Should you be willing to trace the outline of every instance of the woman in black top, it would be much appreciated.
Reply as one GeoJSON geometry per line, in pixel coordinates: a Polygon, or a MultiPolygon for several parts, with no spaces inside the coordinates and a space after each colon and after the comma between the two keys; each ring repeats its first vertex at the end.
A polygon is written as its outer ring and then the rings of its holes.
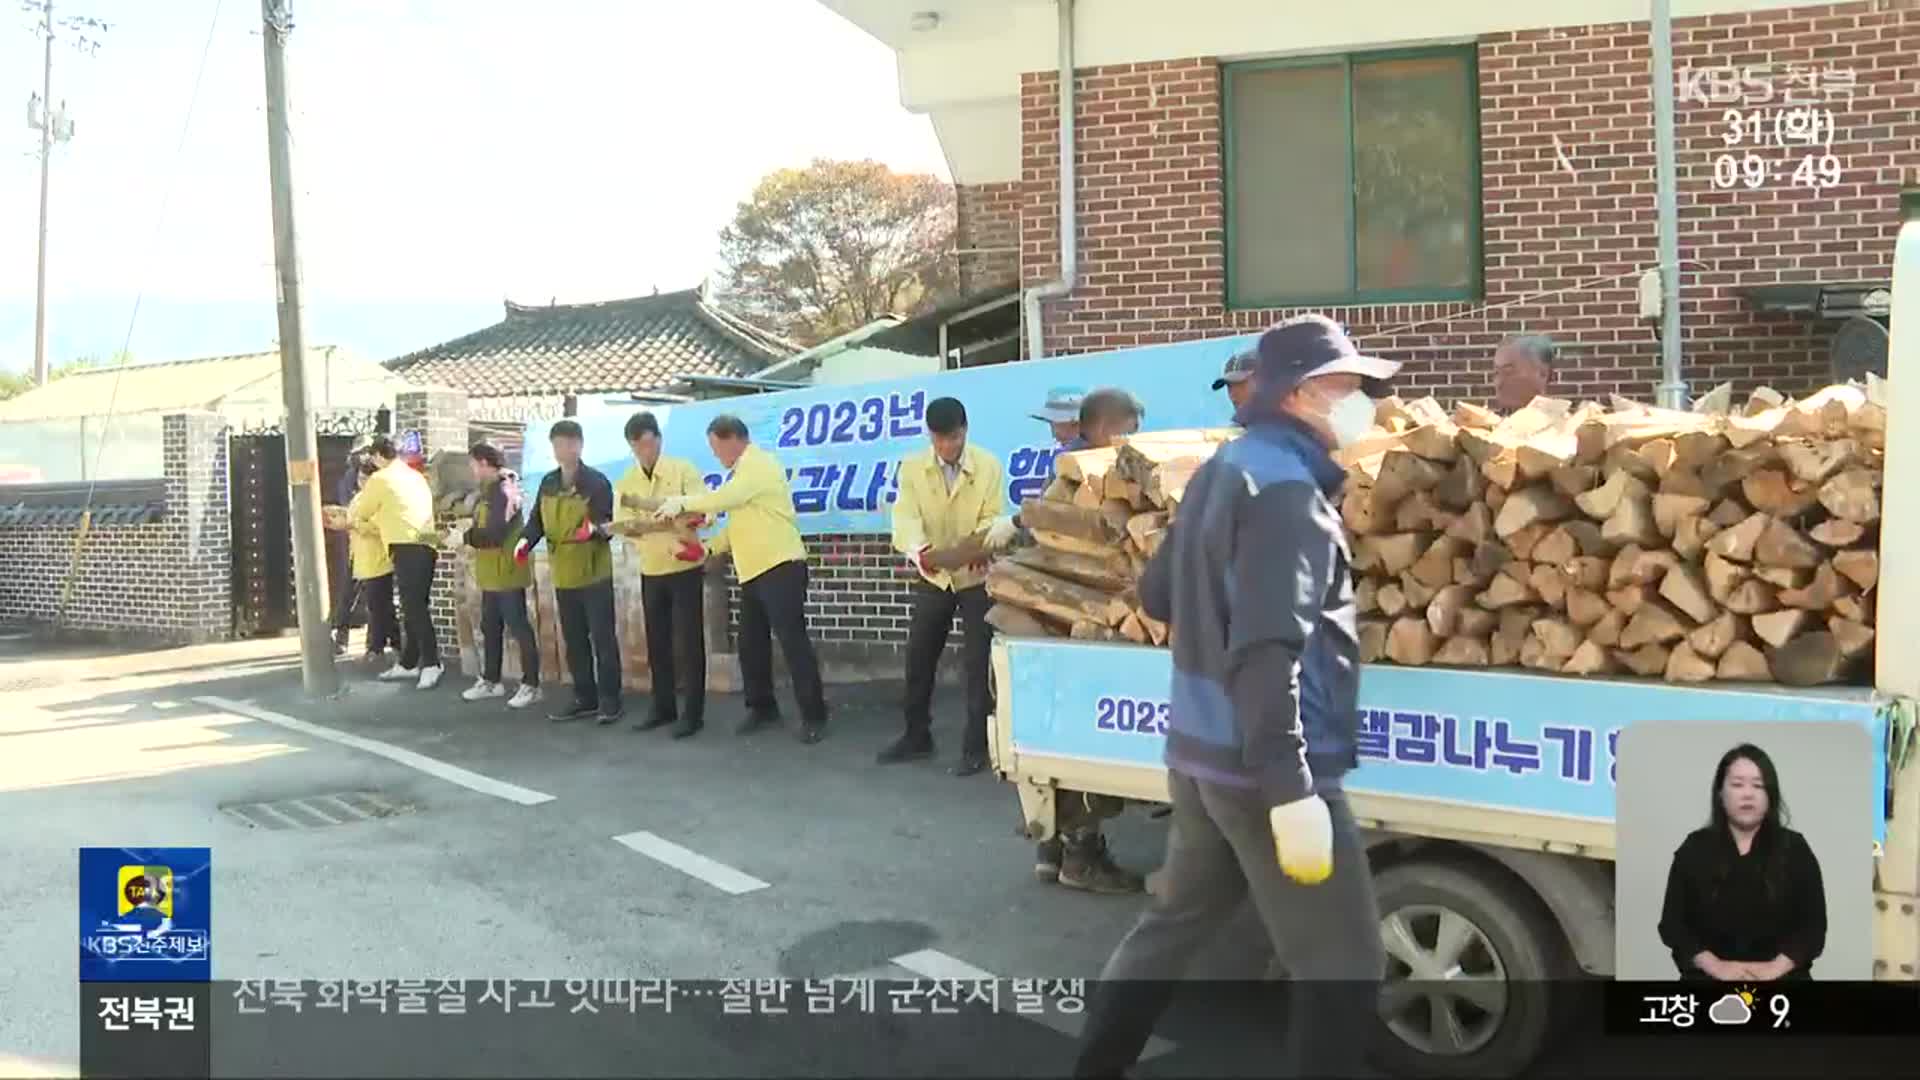
{"type": "Polygon", "coordinates": [[[1786,827],[1787,809],[1774,764],[1763,750],[1745,743],[1724,754],[1713,778],[1710,824],[1690,834],[1675,852],[1667,883],[1659,933],[1672,954],[1681,978],[1733,982],[1810,978],[1813,961],[1823,952],[1827,925],[1825,899],[1820,864],[1802,835],[1786,827]]]}

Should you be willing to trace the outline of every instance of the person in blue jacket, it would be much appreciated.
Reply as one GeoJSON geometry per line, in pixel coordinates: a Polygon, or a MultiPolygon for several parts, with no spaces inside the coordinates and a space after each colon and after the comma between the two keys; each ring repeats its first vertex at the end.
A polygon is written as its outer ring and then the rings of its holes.
{"type": "Polygon", "coordinates": [[[1111,956],[1085,1030],[1076,1076],[1118,1076],[1137,1059],[1187,964],[1250,899],[1291,976],[1286,1076],[1355,1076],[1364,1072],[1364,1046],[1385,964],[1376,902],[1364,847],[1343,790],[1343,776],[1356,766],[1360,661],[1349,558],[1336,501],[1346,474],[1331,454],[1371,430],[1377,397],[1400,364],[1360,354],[1336,322],[1311,314],[1283,321],[1260,338],[1249,397],[1237,412],[1246,434],[1222,446],[1189,481],[1171,534],[1144,571],[1139,588],[1143,610],[1171,625],[1174,668],[1165,752],[1172,806],[1167,853],[1150,906],[1111,956]]]}

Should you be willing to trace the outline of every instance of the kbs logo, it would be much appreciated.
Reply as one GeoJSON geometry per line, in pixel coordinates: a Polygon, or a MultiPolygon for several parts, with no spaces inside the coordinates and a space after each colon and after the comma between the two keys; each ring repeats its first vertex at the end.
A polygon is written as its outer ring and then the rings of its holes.
{"type": "Polygon", "coordinates": [[[1675,98],[1682,103],[1716,105],[1741,104],[1764,104],[1775,100],[1776,92],[1771,66],[1766,65],[1695,67],[1682,68],[1676,75],[1675,98]]]}
{"type": "Polygon", "coordinates": [[[118,881],[117,914],[123,916],[139,908],[149,908],[170,919],[173,914],[173,873],[167,866],[139,865],[126,865],[119,868],[118,881]]]}

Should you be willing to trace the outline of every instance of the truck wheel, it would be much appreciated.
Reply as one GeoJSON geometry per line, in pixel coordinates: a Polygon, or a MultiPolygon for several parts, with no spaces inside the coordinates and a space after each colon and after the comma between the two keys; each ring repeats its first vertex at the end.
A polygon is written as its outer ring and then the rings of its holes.
{"type": "Polygon", "coordinates": [[[1455,864],[1412,862],[1390,867],[1375,877],[1387,971],[1380,999],[1380,1025],[1372,1039],[1376,1063],[1395,1075],[1443,1077],[1508,1077],[1527,1069],[1553,1034],[1554,1020],[1552,979],[1563,974],[1565,946],[1559,930],[1529,894],[1515,885],[1455,864]]]}

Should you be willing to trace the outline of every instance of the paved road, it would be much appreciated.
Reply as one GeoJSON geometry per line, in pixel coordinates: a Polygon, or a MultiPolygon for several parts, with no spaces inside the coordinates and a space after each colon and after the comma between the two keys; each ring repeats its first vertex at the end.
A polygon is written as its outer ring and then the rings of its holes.
{"type": "MultiPolygon", "coordinates": [[[[896,684],[834,688],[831,737],[811,747],[776,732],[736,737],[737,698],[713,702],[708,730],[694,740],[571,724],[458,701],[459,681],[429,693],[374,682],[350,667],[348,693],[319,704],[303,698],[291,641],[254,642],[153,654],[60,650],[0,639],[0,856],[14,872],[6,922],[17,930],[0,954],[0,1074],[77,1060],[73,884],[77,846],[209,845],[216,851],[218,977],[228,979],[935,977],[981,971],[1007,978],[1092,978],[1139,909],[1137,899],[1086,896],[1035,882],[1012,791],[988,775],[956,780],[937,762],[877,768],[872,755],[897,730],[896,684]],[[289,830],[257,805],[364,792],[398,811],[386,817],[289,830]]],[[[724,1018],[650,1031],[643,1060],[620,1038],[565,1037],[577,1075],[607,1067],[642,1075],[983,1075],[997,1059],[1011,1071],[1060,1072],[1072,1058],[1071,1023],[1004,1015],[956,1021],[934,1039],[922,1025],[850,1019],[753,1033],[724,1018]]],[[[1168,1019],[1165,1048],[1142,1076],[1262,1075],[1278,1029],[1272,1019],[1192,1006],[1168,1019]]],[[[1147,869],[1164,844],[1164,822],[1131,813],[1110,830],[1119,860],[1147,869]]],[[[1195,974],[1251,978],[1262,960],[1245,925],[1228,930],[1195,974]]],[[[1565,1075],[1621,1058],[1570,1046],[1550,1071],[1565,1075]]],[[[540,1071],[522,1048],[486,1058],[498,1076],[540,1071]]],[[[422,1072],[432,1073],[432,1045],[407,1035],[422,1072]]],[[[440,1045],[485,1046],[435,1029],[440,1045]]]]}

